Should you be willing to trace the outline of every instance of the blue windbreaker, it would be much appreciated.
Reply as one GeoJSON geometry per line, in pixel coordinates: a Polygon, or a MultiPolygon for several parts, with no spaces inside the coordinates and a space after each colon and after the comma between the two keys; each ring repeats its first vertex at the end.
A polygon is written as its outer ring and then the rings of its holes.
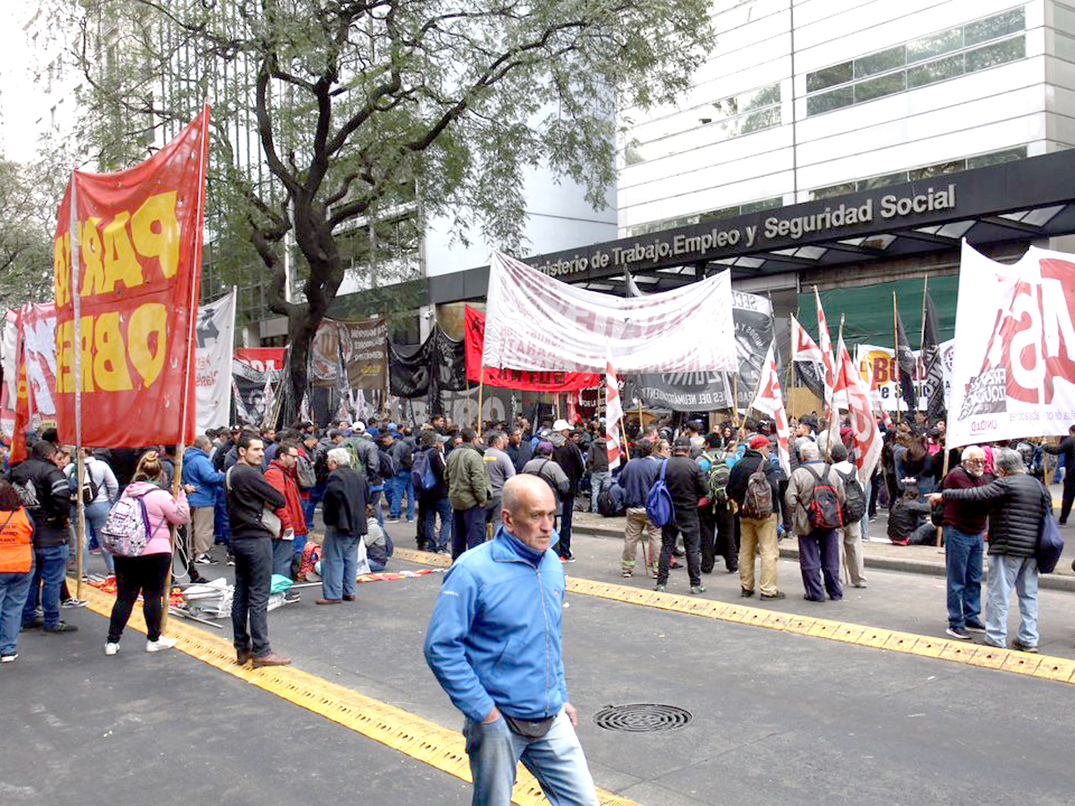
{"type": "Polygon", "coordinates": [[[223,483],[224,474],[214,469],[205,452],[198,448],[190,447],[184,453],[182,480],[184,484],[190,484],[196,488],[188,497],[188,505],[193,508],[214,506],[216,491],[223,483]]]}
{"type": "Polygon", "coordinates": [[[561,624],[565,579],[562,565],[552,548],[539,555],[501,527],[492,540],[461,554],[447,573],[431,617],[424,648],[426,661],[456,707],[472,720],[482,721],[495,705],[503,713],[516,718],[537,719],[558,714],[568,699],[561,652],[561,624]]]}

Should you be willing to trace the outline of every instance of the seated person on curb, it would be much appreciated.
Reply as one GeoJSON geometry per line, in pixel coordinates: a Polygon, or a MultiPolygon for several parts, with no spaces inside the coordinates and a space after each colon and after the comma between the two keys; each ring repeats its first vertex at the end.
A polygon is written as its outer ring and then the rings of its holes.
{"type": "Polygon", "coordinates": [[[930,520],[930,505],[919,500],[919,488],[912,480],[905,480],[902,494],[895,502],[890,512],[888,522],[888,536],[894,545],[933,545],[936,541],[936,529],[930,520]]]}
{"type": "Polygon", "coordinates": [[[387,565],[388,558],[394,553],[394,546],[391,538],[383,528],[372,519],[373,514],[372,505],[367,505],[368,530],[364,537],[367,560],[371,573],[378,573],[384,571],[387,565]]]}

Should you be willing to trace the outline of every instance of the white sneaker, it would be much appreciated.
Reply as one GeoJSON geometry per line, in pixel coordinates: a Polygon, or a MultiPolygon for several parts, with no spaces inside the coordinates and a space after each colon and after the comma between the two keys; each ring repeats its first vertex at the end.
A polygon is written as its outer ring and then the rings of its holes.
{"type": "Polygon", "coordinates": [[[162,636],[155,642],[146,641],[146,652],[156,652],[172,648],[177,644],[177,638],[162,636]]]}
{"type": "Polygon", "coordinates": [[[106,656],[112,656],[117,654],[120,648],[119,643],[114,643],[108,642],[105,646],[104,652],[106,656]]]}
{"type": "Polygon", "coordinates": [[[14,662],[18,657],[18,653],[13,654],[0,656],[0,663],[7,663],[14,662]]]}

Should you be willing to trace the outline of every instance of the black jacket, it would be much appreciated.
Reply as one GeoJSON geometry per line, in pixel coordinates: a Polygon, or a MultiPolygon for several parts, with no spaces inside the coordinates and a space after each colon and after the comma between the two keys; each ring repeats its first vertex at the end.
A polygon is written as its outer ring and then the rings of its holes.
{"type": "Polygon", "coordinates": [[[592,472],[608,472],[609,468],[607,441],[607,437],[601,436],[592,441],[587,451],[587,461],[592,472]]]}
{"type": "Polygon", "coordinates": [[[779,484],[783,477],[783,473],[775,467],[756,450],[748,449],[744,454],[741,460],[734,465],[730,471],[727,489],[729,499],[734,501],[742,508],[744,501],[750,476],[755,473],[763,461],[768,463],[766,476],[771,488],[774,511],[778,507],[782,497],[779,492],[779,484]]]}
{"type": "Polygon", "coordinates": [[[943,494],[945,501],[954,500],[989,503],[989,554],[1029,557],[1035,555],[1043,517],[1047,506],[1051,507],[1051,501],[1047,501],[1045,487],[1036,479],[1024,472],[998,478],[985,486],[963,489],[944,489],[943,494]]]}
{"type": "Polygon", "coordinates": [[[33,542],[35,547],[47,547],[63,545],[68,541],[68,524],[71,502],[69,481],[54,463],[42,457],[40,452],[35,444],[33,455],[13,468],[10,473],[10,482],[22,485],[33,485],[39,507],[29,511],[35,527],[33,542]]]}
{"type": "Polygon", "coordinates": [[[286,502],[284,495],[273,487],[263,476],[260,470],[240,461],[230,469],[226,478],[227,502],[231,531],[234,537],[259,537],[270,538],[275,537],[263,524],[261,519],[263,507],[275,510],[285,506],[286,502]]]}
{"type": "Polygon", "coordinates": [[[585,474],[585,462],[579,447],[568,438],[558,447],[554,447],[552,458],[563,470],[569,481],[569,489],[567,494],[575,495],[579,487],[579,482],[585,474]]]}
{"type": "Polygon", "coordinates": [[[332,526],[342,535],[354,537],[365,535],[368,530],[366,515],[366,480],[363,474],[349,467],[339,467],[329,474],[322,505],[325,526],[332,526]]]}
{"type": "MultiPolygon", "coordinates": [[[[687,457],[674,456],[667,460],[667,468],[665,472],[665,482],[673,500],[676,521],[681,524],[691,519],[698,519],[698,500],[708,494],[708,484],[697,462],[687,457]]],[[[661,474],[658,469],[658,479],[661,474]]]]}
{"type": "Polygon", "coordinates": [[[1043,445],[1044,451],[1051,454],[1063,456],[1066,470],[1065,481],[1066,483],[1069,477],[1075,480],[1075,472],[1072,471],[1075,466],[1075,435],[1069,435],[1062,440],[1057,446],[1043,445]]]}
{"type": "Polygon", "coordinates": [[[515,468],[517,473],[521,472],[523,467],[533,456],[533,450],[528,439],[524,439],[519,445],[515,445],[510,442],[505,450],[512,462],[515,468]]]}

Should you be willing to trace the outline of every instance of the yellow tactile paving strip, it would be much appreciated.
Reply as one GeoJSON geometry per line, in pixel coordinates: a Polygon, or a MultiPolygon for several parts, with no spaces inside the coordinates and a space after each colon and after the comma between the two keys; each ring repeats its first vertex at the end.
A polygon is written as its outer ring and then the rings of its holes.
{"type": "MultiPolygon", "coordinates": [[[[411,757],[468,782],[471,778],[464,740],[460,733],[394,706],[367,696],[291,666],[256,669],[236,665],[234,649],[229,642],[173,615],[168,622],[166,633],[179,639],[175,648],[216,668],[411,757]]],[[[548,803],[532,775],[520,765],[512,802],[521,806],[535,806],[548,803]]],[[[114,597],[89,586],[83,587],[90,610],[104,616],[111,614],[114,597]]],[[[609,806],[637,806],[635,801],[598,789],[600,802],[609,806]]],[[[128,627],[145,633],[145,625],[140,607],[133,612],[128,627]]]]}
{"type": "MultiPolygon", "coordinates": [[[[681,612],[718,620],[739,623],[909,654],[935,658],[1075,684],[1075,660],[998,648],[855,624],[784,613],[747,606],[567,576],[566,588],[569,592],[637,605],[681,612]]],[[[434,566],[449,566],[451,560],[444,556],[397,547],[393,555],[397,558],[434,566]]]]}

